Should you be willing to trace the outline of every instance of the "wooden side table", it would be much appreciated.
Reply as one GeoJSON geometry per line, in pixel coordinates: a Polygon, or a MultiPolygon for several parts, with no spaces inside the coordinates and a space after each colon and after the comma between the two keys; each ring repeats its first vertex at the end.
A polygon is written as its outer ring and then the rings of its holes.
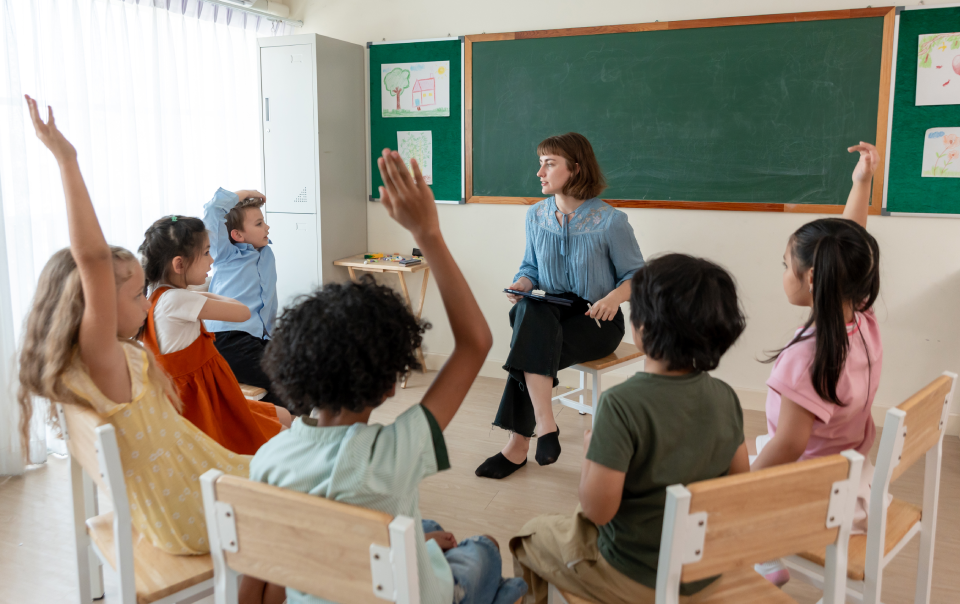
{"type": "MultiPolygon", "coordinates": [[[[429,267],[425,259],[421,259],[421,263],[410,266],[402,266],[399,262],[378,260],[364,265],[364,255],[360,254],[334,261],[335,266],[343,266],[347,268],[351,279],[355,282],[358,280],[356,272],[387,273],[395,273],[398,277],[403,295],[411,311],[418,321],[421,317],[424,304],[429,274],[429,267]],[[404,275],[408,273],[414,273],[424,271],[418,306],[414,310],[404,275]]],[[[416,352],[422,368],[422,372],[426,374],[426,365],[422,350],[418,348],[416,352]]],[[[401,381],[401,388],[406,388],[406,377],[401,381]]]]}

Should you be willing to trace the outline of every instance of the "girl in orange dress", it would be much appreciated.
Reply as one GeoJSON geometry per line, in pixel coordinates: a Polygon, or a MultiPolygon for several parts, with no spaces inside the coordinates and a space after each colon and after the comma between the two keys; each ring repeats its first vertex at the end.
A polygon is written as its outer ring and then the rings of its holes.
{"type": "Polygon", "coordinates": [[[236,453],[251,454],[291,422],[289,412],[268,402],[251,401],[245,398],[231,369],[214,345],[215,336],[205,329],[202,320],[245,321],[251,314],[246,306],[232,299],[205,292],[189,291],[186,286],[203,284],[213,262],[205,226],[200,219],[182,216],[168,216],[157,221],[145,232],[145,240],[139,249],[147,282],[152,291],[149,301],[151,306],[141,338],[145,346],[154,353],[159,364],[173,380],[184,406],[182,415],[223,446],[236,453]]]}

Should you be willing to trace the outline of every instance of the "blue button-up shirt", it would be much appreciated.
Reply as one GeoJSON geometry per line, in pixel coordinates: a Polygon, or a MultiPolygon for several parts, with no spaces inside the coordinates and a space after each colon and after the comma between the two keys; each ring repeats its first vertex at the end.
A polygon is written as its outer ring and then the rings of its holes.
{"type": "Polygon", "coordinates": [[[231,243],[226,225],[226,214],[240,202],[236,194],[220,188],[212,199],[204,207],[203,221],[208,231],[212,255],[214,259],[213,272],[209,287],[209,292],[238,300],[250,308],[251,318],[241,323],[217,321],[205,321],[206,328],[212,332],[229,331],[244,331],[258,338],[270,338],[278,310],[276,259],[269,245],[257,250],[251,243],[231,243]]]}
{"type": "Polygon", "coordinates": [[[570,215],[563,218],[563,223],[558,222],[555,213],[558,209],[552,196],[530,207],[526,217],[526,247],[523,260],[514,281],[526,276],[533,284],[535,289],[541,289],[550,294],[573,293],[590,302],[597,302],[627,280],[645,263],[633,230],[625,214],[597,198],[587,200],[570,215]]]}

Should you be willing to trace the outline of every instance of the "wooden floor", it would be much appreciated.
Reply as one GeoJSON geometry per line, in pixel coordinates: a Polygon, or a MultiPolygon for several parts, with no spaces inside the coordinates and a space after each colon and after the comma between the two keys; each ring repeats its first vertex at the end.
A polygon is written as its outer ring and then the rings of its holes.
{"type": "MultiPolygon", "coordinates": [[[[537,466],[531,453],[528,466],[501,482],[477,478],[473,470],[487,457],[496,453],[507,438],[506,432],[491,427],[504,381],[480,377],[445,435],[453,469],[425,481],[420,490],[423,517],[435,519],[460,539],[476,534],[490,534],[500,542],[504,560],[504,575],[512,575],[512,563],[505,543],[531,516],[547,513],[569,514],[576,508],[583,433],[590,419],[567,408],[557,407],[563,453],[557,464],[544,468],[537,466]]],[[[51,457],[46,464],[31,469],[22,477],[0,478],[0,604],[45,603],[71,604],[77,601],[74,549],[71,533],[69,475],[66,460],[51,457]]],[[[932,603],[953,604],[960,602],[960,463],[960,440],[948,436],[945,442],[932,603]]],[[[889,604],[913,602],[917,547],[916,538],[886,570],[882,602],[889,604]]],[[[433,374],[411,376],[409,386],[374,413],[373,420],[386,423],[420,399],[433,374]]],[[[895,496],[919,504],[922,498],[922,468],[913,467],[893,486],[895,496]]],[[[801,604],[815,603],[821,597],[816,591],[793,580],[784,589],[801,604]]],[[[745,411],[748,442],[766,429],[762,412],[745,411]]],[[[116,579],[106,572],[107,597],[100,602],[115,604],[116,579]]]]}

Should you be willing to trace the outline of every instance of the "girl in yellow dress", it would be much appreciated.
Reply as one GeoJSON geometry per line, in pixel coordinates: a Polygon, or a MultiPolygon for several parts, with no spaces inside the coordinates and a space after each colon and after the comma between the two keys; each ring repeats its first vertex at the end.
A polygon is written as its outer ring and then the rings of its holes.
{"type": "Polygon", "coordinates": [[[76,151],[56,127],[50,107],[46,124],[39,116],[35,100],[26,97],[37,136],[53,154],[59,164],[66,200],[71,248],[57,251],[44,267],[27,323],[20,359],[18,400],[21,412],[21,434],[25,448],[34,395],[54,402],[91,408],[116,429],[133,524],[156,547],[170,554],[200,554],[209,553],[199,478],[206,470],[214,468],[247,478],[250,457],[229,452],[179,415],[181,403],[173,386],[149,353],[132,340],[144,324],[150,305],[144,295],[144,272],[133,253],[106,243],[78,165],[76,151]]]}

